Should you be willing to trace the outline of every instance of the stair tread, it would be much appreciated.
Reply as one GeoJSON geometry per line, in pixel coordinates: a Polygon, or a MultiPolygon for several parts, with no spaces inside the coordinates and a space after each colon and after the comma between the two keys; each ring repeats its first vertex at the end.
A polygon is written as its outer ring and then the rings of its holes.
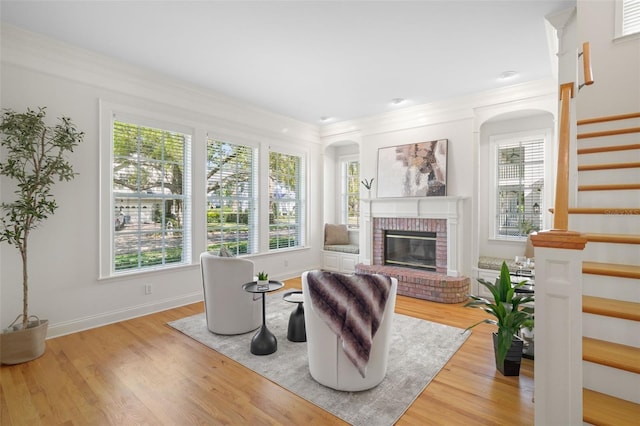
{"type": "Polygon", "coordinates": [[[582,312],[605,316],[606,316],[635,321],[640,321],[640,303],[610,299],[592,296],[582,295],[582,312]]]}
{"type": "Polygon", "coordinates": [[[587,423],[606,426],[611,425],[621,426],[632,425],[637,425],[640,417],[640,404],[637,404],[594,391],[587,389],[583,389],[583,420],[587,423]]]}
{"type": "Polygon", "coordinates": [[[629,278],[640,278],[640,266],[636,265],[631,265],[586,261],[585,261],[582,264],[582,272],[588,274],[611,276],[629,278]]]}
{"type": "Polygon", "coordinates": [[[640,348],[601,340],[587,337],[583,337],[583,360],[611,367],[640,374],[640,348]]]}
{"type": "MultiPolygon", "coordinates": [[[[589,208],[585,208],[576,207],[567,209],[569,214],[594,214],[617,215],[640,215],[640,208],[627,208],[611,207],[589,208]]],[[[553,207],[548,210],[552,213],[556,212],[553,207]]]]}
{"type": "Polygon", "coordinates": [[[624,163],[611,163],[589,164],[584,164],[577,167],[578,171],[606,170],[610,169],[633,168],[640,168],[640,162],[626,162],[624,163]]]}
{"type": "Polygon", "coordinates": [[[586,237],[588,242],[618,243],[623,244],[640,244],[640,235],[622,234],[593,233],[584,233],[583,235],[586,237]]]}
{"type": "Polygon", "coordinates": [[[591,132],[585,132],[577,134],[577,139],[582,139],[598,137],[611,136],[626,134],[640,133],[640,127],[631,127],[627,128],[623,128],[611,130],[607,130],[591,132]]]}
{"type": "Polygon", "coordinates": [[[607,116],[601,116],[583,119],[577,120],[577,126],[585,126],[590,124],[601,123],[609,122],[614,121],[624,120],[636,118],[640,118],[640,112],[634,112],[632,113],[618,114],[607,116]]]}
{"type": "Polygon", "coordinates": [[[588,148],[581,148],[577,150],[578,155],[583,155],[597,153],[609,152],[629,150],[633,150],[640,149],[640,144],[626,144],[622,145],[603,146],[588,148]]]}
{"type": "Polygon", "coordinates": [[[598,191],[621,190],[633,190],[640,189],[640,183],[628,183],[624,184],[603,184],[581,185],[578,186],[578,191],[598,191]]]}

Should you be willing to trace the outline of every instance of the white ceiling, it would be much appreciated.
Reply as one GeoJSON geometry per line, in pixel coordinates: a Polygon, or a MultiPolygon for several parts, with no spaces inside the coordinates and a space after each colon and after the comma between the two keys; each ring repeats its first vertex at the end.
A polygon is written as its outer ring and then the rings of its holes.
{"type": "Polygon", "coordinates": [[[544,18],[549,13],[575,6],[575,0],[565,1],[528,0],[368,1],[27,1],[2,0],[0,12],[2,21],[174,77],[251,103],[259,107],[309,123],[321,124],[320,117],[331,117],[326,122],[342,121],[382,113],[391,109],[426,103],[522,82],[552,77],[552,69],[544,18]],[[518,77],[501,81],[497,76],[506,71],[518,71],[518,77]],[[393,98],[405,98],[406,102],[396,106],[390,105],[393,98]]]}

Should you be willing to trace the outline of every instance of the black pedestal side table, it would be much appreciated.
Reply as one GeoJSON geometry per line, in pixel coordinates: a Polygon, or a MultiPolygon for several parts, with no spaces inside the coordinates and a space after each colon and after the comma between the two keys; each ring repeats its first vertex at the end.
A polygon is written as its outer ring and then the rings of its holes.
{"type": "Polygon", "coordinates": [[[306,333],[304,313],[302,291],[299,290],[287,291],[283,296],[283,299],[288,302],[295,303],[297,304],[297,308],[291,313],[289,318],[287,340],[294,342],[306,342],[306,333]]]}
{"type": "Polygon", "coordinates": [[[275,336],[266,326],[266,319],[265,294],[280,289],[285,285],[279,281],[269,280],[268,288],[262,289],[258,288],[257,282],[250,282],[243,285],[244,290],[251,293],[262,293],[262,325],[259,330],[252,339],[251,346],[251,353],[255,355],[268,355],[277,351],[277,340],[275,336]]]}

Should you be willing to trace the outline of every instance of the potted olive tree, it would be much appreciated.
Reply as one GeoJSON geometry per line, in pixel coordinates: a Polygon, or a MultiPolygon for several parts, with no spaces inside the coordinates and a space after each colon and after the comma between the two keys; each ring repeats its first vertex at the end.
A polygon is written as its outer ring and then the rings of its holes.
{"type": "Polygon", "coordinates": [[[51,192],[53,186],[56,181],[68,181],[76,177],[72,165],[66,158],[67,153],[71,151],[82,141],[84,134],[76,129],[69,118],[63,116],[55,126],[46,126],[45,121],[45,108],[40,108],[36,111],[29,109],[25,112],[4,111],[0,124],[1,143],[4,158],[0,163],[0,176],[7,177],[15,182],[14,201],[0,203],[0,241],[5,241],[19,249],[22,262],[22,281],[23,297],[22,312],[11,325],[0,334],[1,363],[6,364],[16,364],[34,359],[44,354],[48,320],[43,320],[29,314],[28,297],[29,284],[28,275],[28,243],[30,233],[44,220],[54,213],[58,206],[51,192]]]}
{"type": "Polygon", "coordinates": [[[493,301],[478,296],[470,295],[471,301],[465,304],[465,307],[479,308],[492,315],[495,319],[488,318],[468,327],[468,330],[482,323],[497,325],[498,331],[493,333],[493,338],[496,366],[501,373],[506,376],[518,376],[519,372],[523,350],[523,341],[516,335],[522,327],[532,328],[534,316],[534,308],[522,305],[534,301],[534,296],[519,296],[515,289],[524,285],[526,280],[512,285],[508,265],[503,261],[500,274],[495,284],[489,282],[483,279],[478,279],[479,283],[487,288],[493,296],[493,301]]]}

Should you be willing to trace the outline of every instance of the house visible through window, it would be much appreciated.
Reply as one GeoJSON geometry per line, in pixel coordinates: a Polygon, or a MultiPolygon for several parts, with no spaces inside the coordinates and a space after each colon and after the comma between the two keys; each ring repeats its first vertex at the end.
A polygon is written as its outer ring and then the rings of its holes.
{"type": "Polygon", "coordinates": [[[305,219],[305,197],[304,178],[305,174],[303,157],[278,152],[270,151],[269,158],[269,250],[303,246],[305,219]]]}
{"type": "Polygon", "coordinates": [[[360,199],[359,190],[360,192],[360,165],[358,160],[346,159],[342,161],[341,196],[341,210],[342,222],[346,224],[350,228],[358,228],[360,215],[359,213],[360,199]]]}
{"type": "Polygon", "coordinates": [[[545,207],[544,198],[544,135],[530,135],[511,138],[494,140],[495,164],[496,164],[494,237],[498,239],[519,239],[524,238],[532,231],[542,229],[542,213],[545,207]]]}
{"type": "Polygon", "coordinates": [[[117,272],[143,269],[190,262],[190,227],[189,166],[191,135],[165,129],[146,127],[134,123],[114,120],[112,128],[112,205],[114,217],[111,233],[113,256],[112,270],[117,272]]]}
{"type": "Polygon", "coordinates": [[[256,169],[257,149],[247,146],[237,145],[208,138],[207,145],[207,250],[218,252],[222,245],[235,255],[250,254],[258,251],[257,242],[257,218],[256,214],[257,196],[257,176],[256,169]]]}

